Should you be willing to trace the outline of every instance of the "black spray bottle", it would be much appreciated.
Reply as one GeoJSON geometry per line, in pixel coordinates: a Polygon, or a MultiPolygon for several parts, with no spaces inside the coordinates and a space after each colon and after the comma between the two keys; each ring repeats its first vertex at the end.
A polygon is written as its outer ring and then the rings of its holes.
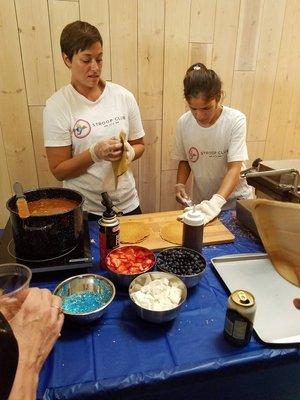
{"type": "Polygon", "coordinates": [[[120,225],[119,221],[117,217],[117,213],[116,209],[111,200],[107,192],[101,193],[102,199],[102,203],[106,208],[98,222],[99,228],[99,237],[100,259],[100,268],[106,268],[106,257],[109,252],[113,249],[119,247],[120,243],[120,225]]]}

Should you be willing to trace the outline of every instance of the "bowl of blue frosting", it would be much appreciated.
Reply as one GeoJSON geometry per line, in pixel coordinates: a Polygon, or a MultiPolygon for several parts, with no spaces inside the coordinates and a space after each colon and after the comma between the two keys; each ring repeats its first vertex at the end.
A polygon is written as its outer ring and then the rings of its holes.
{"type": "Polygon", "coordinates": [[[65,315],[70,321],[82,324],[92,322],[101,317],[105,312],[114,299],[116,292],[114,284],[108,279],[100,275],[94,274],[83,274],[71,277],[58,284],[53,293],[62,298],[62,310],[65,315]]]}

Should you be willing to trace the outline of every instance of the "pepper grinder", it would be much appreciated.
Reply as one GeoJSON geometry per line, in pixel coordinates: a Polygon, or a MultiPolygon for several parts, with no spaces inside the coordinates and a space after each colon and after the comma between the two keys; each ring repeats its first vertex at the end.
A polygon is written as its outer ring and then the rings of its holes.
{"type": "Polygon", "coordinates": [[[183,224],[183,231],[182,246],[188,248],[198,251],[200,253],[202,250],[203,239],[204,219],[204,215],[200,211],[196,210],[195,206],[194,204],[193,208],[185,213],[182,220],[183,224]]]}

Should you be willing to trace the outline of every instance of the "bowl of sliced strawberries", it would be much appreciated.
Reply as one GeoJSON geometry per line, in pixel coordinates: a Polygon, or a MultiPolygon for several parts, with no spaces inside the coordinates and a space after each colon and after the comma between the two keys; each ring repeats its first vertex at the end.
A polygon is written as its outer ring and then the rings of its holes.
{"type": "Polygon", "coordinates": [[[154,267],[156,260],[155,254],[150,250],[144,247],[135,245],[130,245],[128,246],[123,246],[115,249],[108,253],[106,260],[106,265],[111,278],[114,282],[120,285],[128,287],[132,281],[134,279],[139,275],[145,272],[149,271],[154,267]]]}

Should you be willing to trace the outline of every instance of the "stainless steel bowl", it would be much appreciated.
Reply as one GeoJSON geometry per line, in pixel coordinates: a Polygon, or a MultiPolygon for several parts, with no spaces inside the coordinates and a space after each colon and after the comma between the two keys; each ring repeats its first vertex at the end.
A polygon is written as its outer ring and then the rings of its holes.
{"type": "Polygon", "coordinates": [[[125,287],[129,287],[130,283],[139,275],[137,274],[119,274],[111,270],[109,270],[109,275],[113,282],[117,285],[125,287]]]}
{"type": "Polygon", "coordinates": [[[28,288],[32,275],[32,271],[26,266],[21,264],[15,263],[7,263],[3,264],[0,264],[0,295],[11,297],[17,297],[24,289],[28,288]]]}
{"type": "Polygon", "coordinates": [[[167,322],[176,318],[179,313],[182,306],[186,300],[187,294],[187,289],[185,284],[176,275],[168,273],[155,271],[157,272],[147,272],[136,277],[131,283],[129,287],[129,296],[133,306],[138,314],[141,318],[150,322],[159,323],[167,322]],[[180,303],[175,307],[171,309],[162,311],[156,311],[145,308],[136,303],[132,296],[136,292],[135,288],[137,289],[145,285],[149,277],[153,280],[162,278],[166,278],[175,282],[182,291],[180,303]]]}
{"type": "Polygon", "coordinates": [[[157,266],[158,270],[170,273],[174,273],[177,276],[184,282],[188,289],[189,288],[196,286],[202,278],[204,274],[206,267],[206,262],[203,256],[198,252],[194,250],[183,247],[173,247],[164,250],[160,252],[157,256],[157,266]],[[159,260],[163,257],[167,256],[169,252],[178,252],[178,250],[183,250],[196,255],[204,266],[204,267],[201,272],[193,274],[189,274],[179,273],[172,272],[165,268],[164,264],[161,264],[159,260]]]}
{"type": "Polygon", "coordinates": [[[102,276],[95,274],[85,274],[74,276],[65,280],[58,285],[54,290],[54,294],[61,297],[63,301],[68,297],[77,293],[88,292],[98,293],[100,297],[102,295],[104,290],[103,285],[111,291],[110,299],[102,306],[92,311],[86,312],[68,312],[62,308],[65,315],[70,321],[82,324],[85,324],[93,321],[99,318],[104,314],[108,307],[112,302],[115,296],[116,291],[113,283],[108,279],[102,276]]]}
{"type": "Polygon", "coordinates": [[[107,255],[106,260],[106,264],[109,275],[112,281],[118,285],[126,287],[129,287],[130,283],[138,276],[153,269],[154,266],[156,261],[156,257],[154,253],[150,250],[144,247],[136,245],[131,245],[127,246],[123,246],[119,248],[113,250],[107,255]],[[141,249],[149,253],[149,257],[151,257],[152,261],[151,265],[150,265],[142,271],[138,273],[127,274],[125,273],[119,273],[109,267],[107,261],[111,255],[117,254],[120,250],[124,249],[128,249],[130,248],[137,249],[141,249]]]}

